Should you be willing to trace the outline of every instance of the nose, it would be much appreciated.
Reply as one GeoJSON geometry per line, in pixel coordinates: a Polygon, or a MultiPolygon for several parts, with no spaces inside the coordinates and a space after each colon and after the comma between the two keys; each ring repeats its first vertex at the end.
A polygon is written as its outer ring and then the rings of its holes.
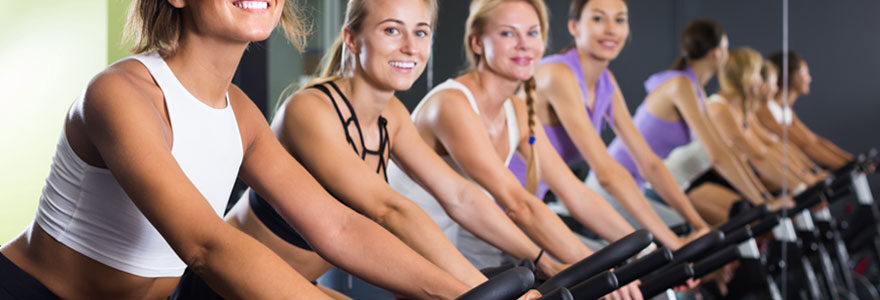
{"type": "Polygon", "coordinates": [[[415,45],[415,38],[410,35],[405,35],[405,36],[401,50],[402,53],[410,56],[415,55],[418,51],[416,46],[415,45]]]}

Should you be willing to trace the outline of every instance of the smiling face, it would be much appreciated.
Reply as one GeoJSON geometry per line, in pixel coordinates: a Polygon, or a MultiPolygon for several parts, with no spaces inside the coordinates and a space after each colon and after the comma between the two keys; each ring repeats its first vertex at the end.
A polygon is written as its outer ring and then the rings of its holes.
{"type": "Polygon", "coordinates": [[[424,1],[400,0],[377,0],[368,3],[366,18],[357,33],[347,28],[344,32],[344,36],[347,47],[356,58],[356,74],[367,77],[371,81],[383,89],[396,90],[408,90],[423,72],[431,51],[432,33],[432,12],[424,1]]]}
{"type": "Polygon", "coordinates": [[[778,73],[775,68],[770,68],[767,72],[767,77],[762,85],[762,99],[767,100],[772,99],[778,92],[778,73]]]}
{"type": "Polygon", "coordinates": [[[510,1],[500,5],[488,15],[486,24],[481,35],[473,37],[471,41],[472,49],[480,58],[479,64],[504,77],[514,80],[523,81],[529,79],[534,74],[537,64],[545,49],[540,20],[536,11],[529,3],[522,1],[510,1]]]}
{"type": "Polygon", "coordinates": [[[614,60],[622,50],[629,35],[628,11],[627,6],[622,0],[591,0],[584,5],[578,20],[569,20],[569,33],[574,37],[577,48],[595,58],[604,61],[614,60]]]}
{"type": "Polygon", "coordinates": [[[203,0],[199,1],[167,0],[174,6],[183,9],[186,27],[200,35],[213,35],[228,40],[238,42],[246,42],[259,41],[267,39],[278,23],[284,8],[285,0],[203,0]]]}
{"type": "Polygon", "coordinates": [[[719,44],[717,48],[713,51],[715,56],[715,60],[718,70],[721,70],[728,60],[729,56],[729,41],[727,35],[723,35],[719,44]]]}

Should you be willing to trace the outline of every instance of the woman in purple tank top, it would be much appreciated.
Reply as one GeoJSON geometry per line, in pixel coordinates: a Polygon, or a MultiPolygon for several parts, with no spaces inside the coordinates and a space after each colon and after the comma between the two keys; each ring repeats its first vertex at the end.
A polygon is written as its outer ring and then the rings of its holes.
{"type": "MultiPolygon", "coordinates": [[[[537,85],[536,112],[542,123],[548,138],[567,164],[584,158],[598,177],[599,184],[589,186],[605,197],[630,222],[648,229],[666,246],[675,249],[683,243],[669,228],[664,220],[670,223],[682,223],[681,215],[698,230],[698,235],[708,231],[708,226],[676,185],[672,177],[659,158],[649,148],[634,125],[614,76],[607,68],[610,62],[618,56],[626,41],[629,31],[627,5],[623,0],[574,0],[570,8],[569,17],[569,31],[575,40],[575,46],[559,54],[548,56],[541,61],[541,66],[535,76],[537,85]],[[659,187],[662,195],[678,210],[678,214],[665,207],[672,218],[659,216],[625,168],[612,159],[599,134],[608,124],[636,152],[640,167],[651,172],[652,183],[659,187]]],[[[511,168],[518,177],[524,178],[524,164],[516,160],[511,163],[511,168]]],[[[542,198],[547,191],[546,185],[540,184],[537,195],[542,198]]]]}
{"type": "MultiPolygon", "coordinates": [[[[682,54],[671,70],[663,71],[652,76],[644,83],[648,94],[637,110],[633,120],[651,148],[659,156],[667,160],[667,164],[682,187],[690,186],[687,194],[702,216],[718,214],[709,212],[727,211],[728,207],[719,207],[716,198],[740,198],[736,191],[753,203],[764,203],[770,195],[751,170],[747,168],[742,159],[725,146],[705,114],[705,94],[703,87],[721,68],[728,58],[728,39],[720,25],[710,20],[694,20],[684,29],[680,42],[682,54]],[[667,159],[677,147],[690,144],[695,138],[699,143],[707,167],[698,174],[684,174],[667,159]],[[711,174],[712,180],[703,180],[705,174],[711,174]],[[708,184],[699,184],[699,181],[708,181],[708,184]]],[[[617,137],[609,149],[615,159],[628,169],[640,184],[644,184],[644,177],[625,148],[621,139],[617,137]]],[[[713,223],[723,220],[709,220],[713,223]]],[[[729,206],[730,201],[722,201],[729,206]]]]}

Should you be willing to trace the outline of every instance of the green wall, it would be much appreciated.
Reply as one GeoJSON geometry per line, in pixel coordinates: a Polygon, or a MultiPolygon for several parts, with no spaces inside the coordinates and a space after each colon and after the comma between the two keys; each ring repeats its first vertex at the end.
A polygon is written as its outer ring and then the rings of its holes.
{"type": "Polygon", "coordinates": [[[105,66],[107,61],[107,23],[108,5],[107,0],[44,0],[37,5],[32,1],[0,0],[0,81],[0,87],[5,92],[0,102],[0,167],[0,244],[4,244],[24,229],[32,221],[39,198],[62,127],[67,109],[91,78],[105,66]]]}

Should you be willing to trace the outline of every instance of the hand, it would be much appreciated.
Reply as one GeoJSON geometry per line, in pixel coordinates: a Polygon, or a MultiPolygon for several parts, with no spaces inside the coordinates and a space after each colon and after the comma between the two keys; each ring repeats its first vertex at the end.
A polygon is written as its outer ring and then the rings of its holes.
{"type": "Polygon", "coordinates": [[[685,292],[691,290],[695,288],[700,285],[700,280],[691,278],[686,281],[685,285],[680,286],[673,288],[674,291],[681,292],[685,292]]]}
{"type": "Polygon", "coordinates": [[[642,295],[638,286],[640,283],[639,281],[635,281],[625,286],[619,288],[613,292],[601,298],[604,300],[643,300],[642,295]]]}
{"type": "Polygon", "coordinates": [[[562,264],[557,262],[552,259],[543,259],[539,261],[537,267],[536,265],[538,278],[546,279],[551,277],[555,275],[561,271],[571,266],[571,264],[562,264]]]}
{"type": "Polygon", "coordinates": [[[770,200],[768,204],[771,211],[777,211],[783,208],[787,209],[791,209],[795,207],[795,204],[793,200],[791,195],[784,196],[780,196],[776,198],[770,200]]]}
{"type": "Polygon", "coordinates": [[[543,296],[537,290],[531,289],[533,290],[530,290],[525,294],[518,298],[518,300],[536,300],[543,296]]]}

